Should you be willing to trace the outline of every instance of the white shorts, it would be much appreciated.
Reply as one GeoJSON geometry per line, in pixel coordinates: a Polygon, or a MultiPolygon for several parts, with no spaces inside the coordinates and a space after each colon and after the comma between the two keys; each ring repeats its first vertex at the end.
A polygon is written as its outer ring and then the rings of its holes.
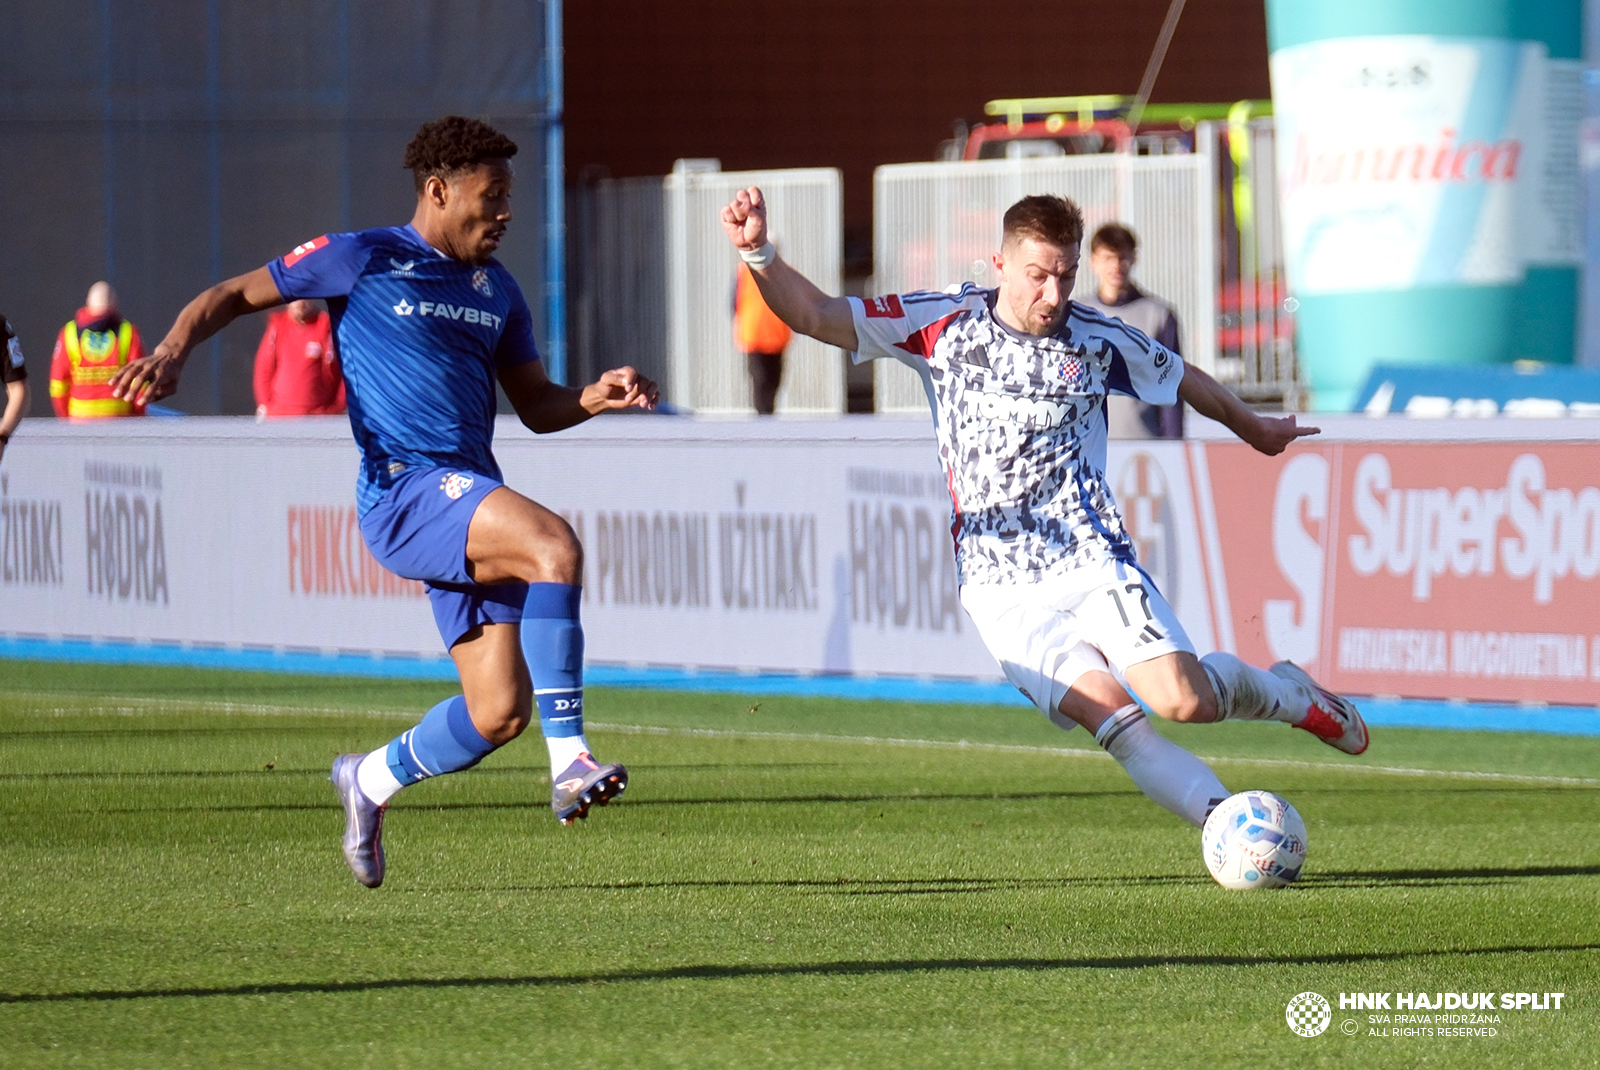
{"type": "Polygon", "coordinates": [[[1028,582],[963,585],[960,600],[1008,680],[1050,717],[1080,675],[1095,670],[1110,672],[1126,687],[1126,667],[1175,652],[1194,650],[1175,613],[1147,575],[1135,566],[1112,561],[1078,568],[1066,574],[1028,582]]]}

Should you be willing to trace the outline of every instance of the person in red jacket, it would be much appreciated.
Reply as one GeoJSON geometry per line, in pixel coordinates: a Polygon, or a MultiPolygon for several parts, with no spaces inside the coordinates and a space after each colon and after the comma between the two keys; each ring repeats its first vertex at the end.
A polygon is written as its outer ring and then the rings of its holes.
{"type": "Polygon", "coordinates": [[[279,417],[344,413],[346,409],[345,385],[331,333],[330,316],[310,299],[290,302],[285,309],[271,313],[257,352],[254,375],[254,390],[258,417],[279,417]]]}

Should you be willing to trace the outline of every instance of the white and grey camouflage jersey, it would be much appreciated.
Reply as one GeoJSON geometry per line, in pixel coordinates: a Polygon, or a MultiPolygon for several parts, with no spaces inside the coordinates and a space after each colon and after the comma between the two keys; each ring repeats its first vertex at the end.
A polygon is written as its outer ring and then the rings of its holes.
{"type": "Polygon", "coordinates": [[[850,300],[859,346],[854,361],[894,357],[920,374],[933,411],[942,463],[952,497],[958,568],[963,583],[993,583],[1032,579],[1107,559],[1133,562],[1136,558],[1105,477],[1107,427],[1104,400],[1111,390],[1159,405],[1173,405],[1183,372],[1182,359],[1135,329],[1074,302],[1054,335],[1036,338],[1010,329],[993,313],[996,291],[967,285],[955,292],[923,292],[850,300]]]}

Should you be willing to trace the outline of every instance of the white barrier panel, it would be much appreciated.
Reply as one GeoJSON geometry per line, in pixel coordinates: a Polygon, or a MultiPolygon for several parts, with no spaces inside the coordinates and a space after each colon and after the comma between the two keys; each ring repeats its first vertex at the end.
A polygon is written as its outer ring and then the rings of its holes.
{"type": "MultiPolygon", "coordinates": [[[[840,171],[829,168],[760,171],[674,173],[665,177],[671,396],[667,400],[697,412],[750,412],[753,406],[747,364],[734,345],[732,299],[739,259],[720,223],[720,211],[742,189],[759,185],[770,203],[769,222],[787,261],[830,294],[841,292],[842,191],[840,171]]],[[[797,334],[787,348],[777,410],[786,413],[842,413],[845,409],[845,379],[839,351],[797,334]]]]}
{"type": "MultiPolygon", "coordinates": [[[[1014,202],[1030,194],[1057,194],[1071,198],[1085,214],[1085,241],[1074,296],[1082,300],[1096,285],[1088,264],[1088,238],[1103,224],[1117,220],[1132,227],[1140,239],[1138,282],[1176,307],[1184,357],[1204,369],[1214,371],[1216,302],[1212,157],[1207,151],[1188,155],[1148,157],[1112,154],[1051,158],[904,164],[879,167],[875,173],[874,293],[953,288],[969,281],[988,287],[997,283],[989,258],[999,247],[1003,213],[1014,202]]],[[[926,412],[926,397],[918,377],[894,362],[880,361],[877,367],[877,411],[926,412]]]]}
{"type": "MultiPolygon", "coordinates": [[[[949,530],[949,501],[929,425],[921,421],[850,418],[821,421],[712,421],[606,418],[559,435],[536,438],[507,419],[500,423],[497,452],[510,484],[567,516],[586,546],[584,616],[589,657],[593,662],[998,679],[999,672],[958,603],[949,530]]],[[[262,424],[222,419],[128,422],[93,426],[31,421],[7,452],[0,501],[0,634],[438,655],[443,652],[421,585],[398,580],[378,567],[363,548],[352,502],[356,454],[342,419],[262,424]]],[[[1211,641],[1181,444],[1156,444],[1138,450],[1114,448],[1118,488],[1150,568],[1181,608],[1199,606],[1197,642],[1211,641]]]]}
{"type": "MultiPolygon", "coordinates": [[[[745,357],[735,348],[732,301],[739,257],[721,228],[720,211],[740,189],[759,185],[769,198],[771,222],[785,259],[831,294],[841,288],[841,175],[831,168],[731,172],[688,171],[661,177],[604,180],[575,193],[573,316],[574,345],[586,377],[627,362],[659,381],[666,400],[683,411],[706,413],[748,413],[754,408],[745,357]]],[[[845,411],[845,379],[839,351],[797,334],[790,343],[777,404],[778,413],[836,414],[845,411]]]]}

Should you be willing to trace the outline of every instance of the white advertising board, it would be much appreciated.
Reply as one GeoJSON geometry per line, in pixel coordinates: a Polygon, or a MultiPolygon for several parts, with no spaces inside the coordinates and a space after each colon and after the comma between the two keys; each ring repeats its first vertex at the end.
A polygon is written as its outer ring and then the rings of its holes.
{"type": "MultiPolygon", "coordinates": [[[[1112,442],[1107,472],[1142,562],[1175,607],[1199,652],[1227,649],[1259,665],[1290,657],[1344,693],[1600,705],[1600,507],[1600,436],[1591,420],[1426,420],[1341,418],[1278,458],[1265,458],[1198,418],[1190,442],[1112,442]]],[[[566,515],[586,545],[584,617],[589,661],[597,665],[996,681],[1001,675],[957,601],[947,499],[930,426],[922,420],[852,417],[805,421],[623,417],[540,438],[503,421],[497,451],[511,485],[566,515]]],[[[265,423],[222,418],[107,422],[98,426],[29,420],[8,449],[0,476],[0,641],[126,644],[175,644],[273,654],[306,652],[436,658],[444,655],[422,587],[387,574],[365,552],[352,506],[356,452],[341,419],[265,423]]]]}
{"type": "MultiPolygon", "coordinates": [[[[584,615],[588,658],[598,663],[783,671],[999,679],[999,672],[958,603],[949,527],[950,504],[927,421],[854,418],[808,421],[703,420],[629,417],[604,420],[538,439],[507,419],[499,426],[497,453],[510,485],[567,516],[586,546],[584,615]]],[[[0,636],[435,656],[444,654],[421,585],[399,580],[378,567],[362,545],[352,500],[356,453],[343,420],[330,418],[260,424],[228,419],[121,421],[94,426],[31,420],[8,451],[0,478],[0,636]]],[[[1110,461],[1113,483],[1145,561],[1204,650],[1213,645],[1213,609],[1199,549],[1189,454],[1180,443],[1114,443],[1110,461]]]]}

